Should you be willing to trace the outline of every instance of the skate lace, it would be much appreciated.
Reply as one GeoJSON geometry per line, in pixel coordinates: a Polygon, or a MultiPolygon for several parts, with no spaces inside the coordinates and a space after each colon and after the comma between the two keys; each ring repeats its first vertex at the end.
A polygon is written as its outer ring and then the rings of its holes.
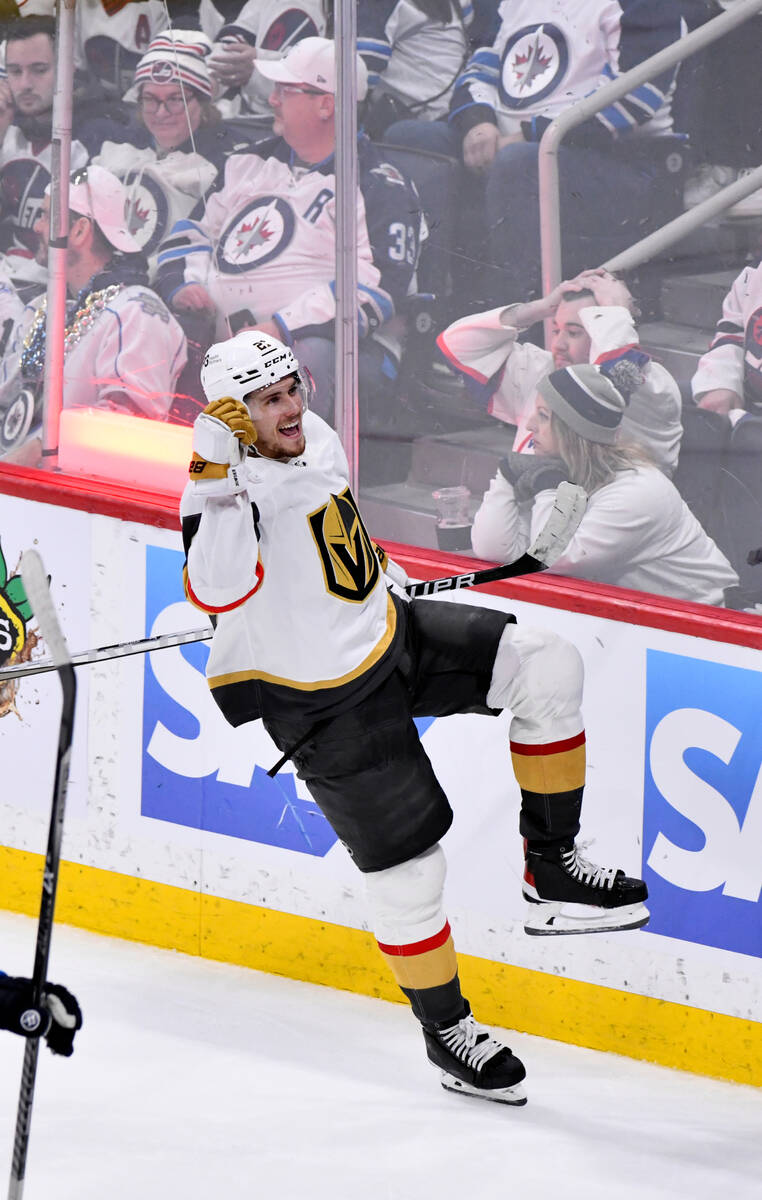
{"type": "Polygon", "coordinates": [[[597,887],[612,889],[616,880],[617,868],[607,868],[595,865],[582,856],[578,848],[575,844],[567,851],[562,852],[562,860],[565,868],[569,874],[585,884],[597,887]]]}
{"type": "Polygon", "coordinates": [[[493,1039],[486,1028],[477,1023],[470,1013],[453,1026],[439,1031],[438,1036],[447,1048],[459,1058],[478,1071],[505,1047],[493,1039]]]}

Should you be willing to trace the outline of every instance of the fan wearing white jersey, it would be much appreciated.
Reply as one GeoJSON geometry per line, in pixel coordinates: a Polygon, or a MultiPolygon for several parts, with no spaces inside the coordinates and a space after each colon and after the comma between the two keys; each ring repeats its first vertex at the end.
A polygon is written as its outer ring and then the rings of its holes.
{"type": "MultiPolygon", "coordinates": [[[[260,72],[272,81],[270,101],[275,117],[273,138],[261,143],[256,154],[234,155],[227,161],[223,186],[208,199],[205,212],[195,220],[180,221],[160,249],[157,289],[176,312],[206,312],[215,318],[217,338],[249,326],[291,343],[316,382],[316,403],[321,415],[331,420],[333,407],[336,219],[334,126],[336,71],[334,42],[317,37],[299,41],[282,60],[257,61],[260,72]]],[[[413,285],[423,230],[420,200],[412,184],[362,135],[358,142],[357,235],[358,308],[361,343],[358,358],[361,399],[378,396],[386,404],[399,359],[401,324],[395,313],[413,285]]],[[[359,95],[364,96],[367,71],[358,57],[357,66],[359,95]]]]}
{"type": "Polygon", "coordinates": [[[723,301],[722,313],[709,349],[701,358],[692,380],[693,396],[700,407],[726,414],[736,412],[739,417],[743,410],[762,416],[762,264],[745,267],[736,278],[723,301]]]}
{"type": "MultiPolygon", "coordinates": [[[[579,101],[678,40],[686,30],[679,0],[503,0],[499,10],[501,25],[493,46],[477,49],[455,87],[449,120],[467,170],[486,177],[486,206],[492,261],[501,268],[503,294],[539,296],[538,143],[551,121],[579,101]]],[[[673,138],[671,106],[677,73],[674,67],[639,86],[569,132],[558,153],[565,275],[574,274],[590,261],[602,261],[681,209],[681,194],[676,182],[681,165],[680,142],[673,138]]]]}
{"type": "Polygon", "coordinates": [[[461,318],[440,334],[436,342],[451,365],[465,376],[468,392],[497,419],[517,427],[513,446],[514,452],[533,452],[533,435],[527,426],[533,415],[538,381],[553,369],[588,362],[599,365],[629,401],[621,423],[622,434],[644,449],[653,463],[671,477],[677,465],[682,430],[680,390],[670,373],[642,350],[633,314],[635,303],[625,284],[603,269],[584,271],[576,279],[563,282],[540,300],[513,304],[461,318]],[[552,330],[548,351],[517,338],[537,322],[551,320],[552,330]]]}
{"type": "MultiPolygon", "coordinates": [[[[123,185],[104,168],[92,165],[75,174],[69,188],[70,219],[66,276],[69,298],[64,346],[63,407],[98,407],[166,421],[173,403],[175,382],[187,359],[186,339],[180,326],[157,295],[147,287],[145,262],[126,226],[125,211],[126,194],[123,185]]],[[[4,383],[5,404],[13,403],[13,394],[39,396],[45,359],[45,298],[28,305],[13,335],[9,351],[14,365],[4,383]]],[[[36,227],[41,239],[40,260],[45,260],[50,233],[49,196],[45,197],[36,227]]]]}
{"type": "Polygon", "coordinates": [[[619,432],[626,406],[624,397],[596,365],[584,364],[561,368],[541,378],[537,385],[535,410],[526,425],[534,440],[534,457],[513,454],[504,459],[473,521],[472,544],[476,555],[499,561],[513,558],[528,548],[532,530],[540,529],[552,505],[555,486],[561,478],[583,486],[589,497],[584,517],[565,550],[552,566],[555,573],[706,604],[723,605],[725,589],[738,586],[738,574],[686,506],[674,485],[638,449],[619,441],[619,432]]]}
{"type": "Polygon", "coordinates": [[[271,737],[296,769],[365,878],[374,931],[382,953],[423,1027],[428,1057],[444,1071],[443,1086],[505,1103],[523,1103],[523,1064],[475,1022],[460,989],[456,955],[443,904],[445,862],[440,840],[451,824],[453,812],[419,740],[414,717],[512,710],[510,755],[521,792],[520,832],[526,840],[525,895],[530,902],[526,932],[548,934],[640,927],[647,919],[645,884],[617,870],[596,867],[581,858],[574,842],[579,826],[585,770],[581,658],[573,646],[547,631],[518,628],[508,614],[485,608],[400,597],[407,576],[371,543],[350,488],[345,454],[335,433],[315,414],[305,411],[299,365],[287,345],[250,330],[209,349],[201,375],[208,406],[195,422],[190,478],[181,502],[187,598],[216,619],[207,673],[212,694],[229,723],[237,726],[261,716],[271,737]]]}

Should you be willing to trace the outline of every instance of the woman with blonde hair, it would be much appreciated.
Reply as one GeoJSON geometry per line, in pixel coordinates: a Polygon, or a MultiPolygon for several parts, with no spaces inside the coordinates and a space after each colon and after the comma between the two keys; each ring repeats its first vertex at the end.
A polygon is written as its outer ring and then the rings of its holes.
{"type": "Polygon", "coordinates": [[[503,459],[474,520],[471,545],[479,557],[508,562],[525,552],[552,509],[556,485],[564,478],[583,486],[589,497],[586,514],[564,554],[553,566],[554,573],[592,580],[691,601],[722,606],[725,589],[737,586],[739,576],[687,507],[673,483],[639,449],[620,440],[619,429],[627,401],[597,366],[581,364],[554,371],[540,380],[535,410],[527,425],[534,437],[534,455],[512,454],[503,459]]]}

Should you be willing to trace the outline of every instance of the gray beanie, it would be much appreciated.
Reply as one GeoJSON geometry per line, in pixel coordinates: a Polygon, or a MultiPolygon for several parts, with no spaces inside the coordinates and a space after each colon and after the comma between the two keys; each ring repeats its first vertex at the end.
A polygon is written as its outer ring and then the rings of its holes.
{"type": "Polygon", "coordinates": [[[538,391],[553,412],[580,436],[590,441],[607,444],[613,444],[627,405],[625,398],[596,366],[589,364],[580,364],[557,370],[543,377],[538,384],[538,391]]]}

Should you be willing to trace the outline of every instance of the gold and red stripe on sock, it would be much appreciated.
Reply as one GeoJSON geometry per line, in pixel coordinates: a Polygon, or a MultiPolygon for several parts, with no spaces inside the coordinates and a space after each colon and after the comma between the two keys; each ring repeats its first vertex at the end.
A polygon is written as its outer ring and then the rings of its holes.
{"type": "Polygon", "coordinates": [[[529,744],[511,741],[510,745],[513,768],[516,779],[522,791],[543,795],[574,791],[584,786],[586,766],[585,735],[584,730],[573,737],[551,743],[529,744]]]}
{"type": "Polygon", "coordinates": [[[406,945],[394,945],[378,942],[379,947],[395,978],[400,987],[417,991],[441,986],[450,982],[457,973],[457,960],[449,923],[445,921],[443,928],[434,936],[406,945]]]}

